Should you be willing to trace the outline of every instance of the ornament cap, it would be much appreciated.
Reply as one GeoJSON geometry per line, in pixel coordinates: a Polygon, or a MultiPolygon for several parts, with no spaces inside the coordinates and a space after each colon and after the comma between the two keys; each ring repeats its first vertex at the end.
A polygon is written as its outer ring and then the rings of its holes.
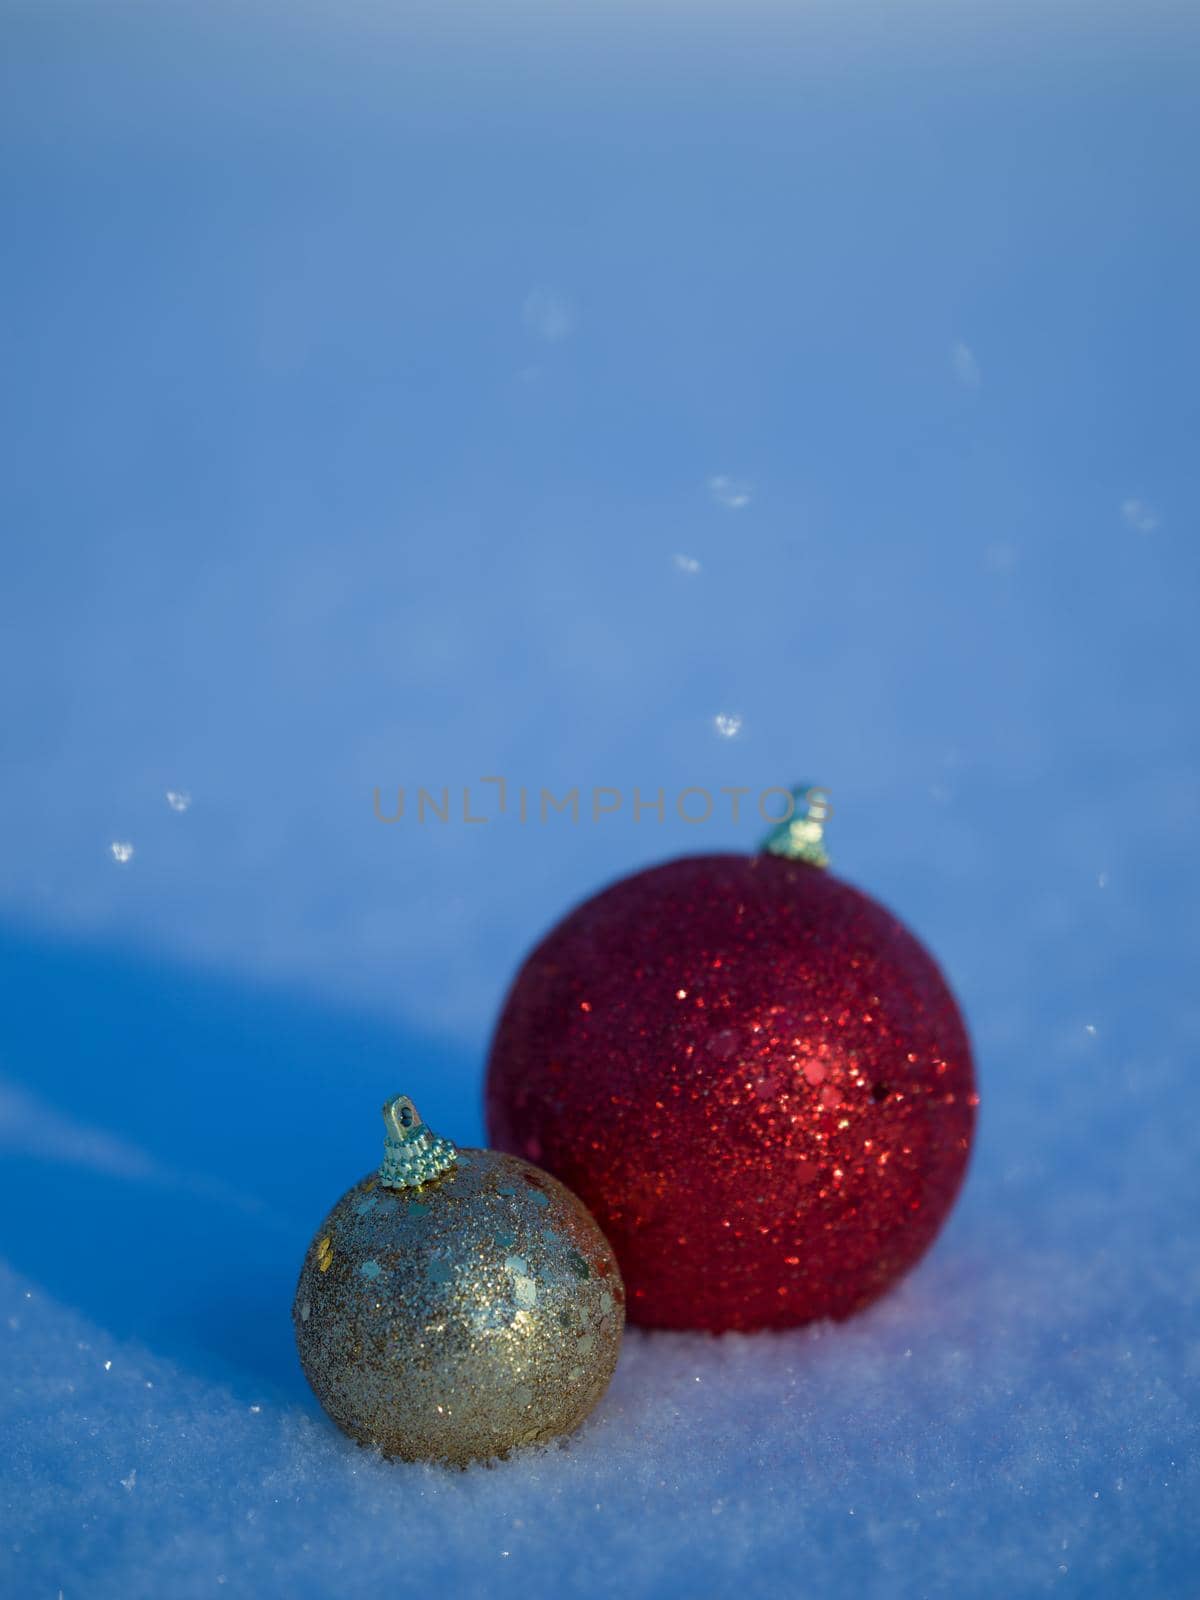
{"type": "Polygon", "coordinates": [[[452,1142],[434,1133],[423,1121],[412,1100],[404,1095],[397,1095],[384,1104],[382,1111],[385,1127],[385,1152],[378,1176],[380,1185],[391,1188],[417,1188],[440,1176],[454,1166],[457,1160],[457,1151],[452,1142]]]}
{"type": "Polygon", "coordinates": [[[782,817],[762,843],[762,852],[824,868],[829,866],[829,857],[825,849],[823,839],[825,825],[832,813],[828,792],[818,785],[802,784],[791,789],[791,806],[786,816],[782,817]]]}

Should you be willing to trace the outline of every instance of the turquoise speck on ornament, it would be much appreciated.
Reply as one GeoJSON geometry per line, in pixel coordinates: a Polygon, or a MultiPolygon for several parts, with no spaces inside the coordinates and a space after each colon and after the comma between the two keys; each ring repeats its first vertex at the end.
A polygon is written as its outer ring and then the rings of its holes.
{"type": "Polygon", "coordinates": [[[381,1186],[391,1188],[417,1188],[449,1170],[457,1162],[457,1150],[451,1142],[435,1134],[422,1120],[411,1099],[402,1094],[385,1103],[382,1112],[386,1129],[384,1158],[377,1177],[381,1186]]]}
{"type": "Polygon", "coordinates": [[[791,789],[792,807],[787,816],[780,821],[762,843],[763,852],[823,868],[829,866],[829,857],[825,849],[823,839],[825,825],[832,813],[828,792],[818,786],[804,784],[791,789]]]}

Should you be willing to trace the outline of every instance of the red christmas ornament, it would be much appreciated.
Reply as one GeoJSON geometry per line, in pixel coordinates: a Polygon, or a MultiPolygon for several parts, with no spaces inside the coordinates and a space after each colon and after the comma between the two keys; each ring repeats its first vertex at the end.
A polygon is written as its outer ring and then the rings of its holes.
{"type": "Polygon", "coordinates": [[[820,826],[828,808],[817,790],[802,790],[809,809],[773,834],[765,854],[701,856],[670,862],[623,879],[573,910],[532,952],[514,982],[497,1027],[488,1068],[487,1111],[491,1143],[550,1170],[579,1195],[613,1243],[628,1288],[628,1316],[646,1326],[719,1330],[791,1326],[822,1317],[844,1318],[870,1303],[916,1262],[932,1242],[957,1193],[967,1164],[977,1104],[969,1043],[957,1005],[931,955],[888,910],[825,871],[820,826]]]}

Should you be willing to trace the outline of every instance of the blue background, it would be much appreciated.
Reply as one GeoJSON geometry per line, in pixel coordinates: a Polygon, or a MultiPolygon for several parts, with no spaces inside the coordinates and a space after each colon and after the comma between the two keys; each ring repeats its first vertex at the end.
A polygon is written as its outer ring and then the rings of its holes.
{"type": "Polygon", "coordinates": [[[450,1582],[462,1593],[1193,1593],[1196,1556],[1197,817],[1196,430],[1200,26],[1184,5],[822,4],[127,6],[6,4],[0,72],[3,783],[0,787],[0,1170],[12,1449],[1,1561],[14,1594],[364,1593],[450,1582]],[[753,795],[802,777],[829,787],[836,869],[896,908],[934,948],[962,998],[978,1047],[983,1114],[970,1185],[938,1249],[897,1295],[849,1328],[756,1341],[631,1337],[611,1398],[570,1445],[460,1477],[370,1463],[323,1425],[295,1364],[287,1309],[300,1254],[327,1204],[377,1158],[377,1104],[402,1087],[460,1143],[482,1138],[479,1082],[491,1021],[521,954],[568,905],[614,876],[678,852],[754,845],[753,795]],[[688,826],[673,800],[687,786],[748,786],[750,815],[688,826]],[[581,787],[584,815],[518,822],[511,795],[581,787]],[[453,792],[454,820],[417,822],[416,785],[453,792]],[[631,816],[633,786],[666,793],[665,818],[631,816]],[[396,825],[374,818],[373,788],[410,799],[396,825]],[[593,786],[623,794],[615,817],[587,816],[593,786]],[[482,776],[506,777],[511,805],[500,817],[482,776]],[[461,822],[463,787],[487,824],[461,822]]]}

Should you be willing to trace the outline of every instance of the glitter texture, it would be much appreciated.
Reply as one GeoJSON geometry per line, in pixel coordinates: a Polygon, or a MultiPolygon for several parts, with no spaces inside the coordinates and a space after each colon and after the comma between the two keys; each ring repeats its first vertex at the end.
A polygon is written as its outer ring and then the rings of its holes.
{"type": "Polygon", "coordinates": [[[292,1315],[304,1372],[325,1410],[351,1437],[388,1455],[461,1464],[506,1453],[515,1445],[540,1442],[575,1428],[603,1395],[617,1363],[624,1321],[625,1292],[613,1252],[588,1212],[562,1184],[524,1161],[493,1151],[467,1150],[441,1175],[417,1190],[387,1188],[374,1173],[345,1195],[321,1225],[301,1272],[292,1315]]]}
{"type": "Polygon", "coordinates": [[[933,1240],[958,1191],[968,1158],[977,1104],[969,1044],[957,1006],[932,957],[888,911],[829,873],[800,861],[730,855],[683,859],[626,878],[572,911],[532,953],[513,984],[493,1041],[488,1081],[488,1130],[497,1146],[538,1160],[579,1194],[612,1240],[628,1287],[630,1320],[670,1328],[747,1329],[850,1315],[877,1297],[918,1259],[933,1240]]]}

